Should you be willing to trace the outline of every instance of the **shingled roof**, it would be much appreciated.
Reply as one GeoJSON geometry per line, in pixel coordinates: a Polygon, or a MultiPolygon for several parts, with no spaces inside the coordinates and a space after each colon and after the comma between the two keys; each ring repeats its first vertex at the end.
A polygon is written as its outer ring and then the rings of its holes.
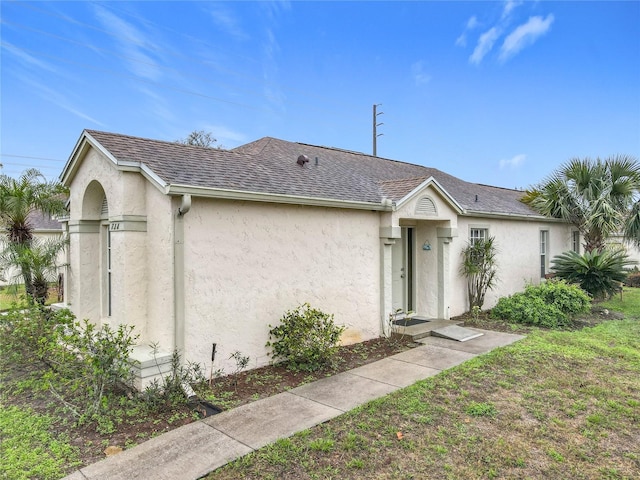
{"type": "Polygon", "coordinates": [[[50,215],[42,213],[41,211],[32,211],[28,216],[28,222],[35,232],[42,231],[62,231],[62,226],[60,222],[56,219],[52,218],[50,215]]]}
{"type": "Polygon", "coordinates": [[[144,164],[167,186],[185,186],[358,202],[379,203],[385,198],[398,202],[429,178],[435,179],[468,214],[474,213],[540,216],[519,201],[522,191],[469,183],[436,169],[334,148],[317,146],[266,137],[231,150],[222,150],[147,139],[86,129],[87,134],[96,141],[118,161],[144,164]],[[302,166],[295,161],[302,155],[310,160],[302,166]]]}

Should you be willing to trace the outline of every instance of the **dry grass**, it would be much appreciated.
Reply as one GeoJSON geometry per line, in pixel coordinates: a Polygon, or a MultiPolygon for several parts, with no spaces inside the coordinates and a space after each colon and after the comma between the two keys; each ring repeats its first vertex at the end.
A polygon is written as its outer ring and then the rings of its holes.
{"type": "Polygon", "coordinates": [[[637,319],[605,322],[596,327],[566,332],[534,332],[525,340],[475,359],[454,369],[361,407],[327,423],[260,450],[209,475],[207,479],[317,479],[340,478],[407,479],[545,478],[598,479],[627,479],[640,478],[640,325],[637,319]]]}

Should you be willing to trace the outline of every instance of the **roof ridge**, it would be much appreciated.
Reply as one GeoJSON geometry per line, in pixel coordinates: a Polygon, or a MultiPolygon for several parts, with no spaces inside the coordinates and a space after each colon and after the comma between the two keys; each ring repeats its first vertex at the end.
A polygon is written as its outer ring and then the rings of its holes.
{"type": "Polygon", "coordinates": [[[496,189],[506,190],[516,192],[525,193],[525,190],[515,188],[511,188],[499,186],[485,184],[473,182],[475,183],[472,184],[484,187],[488,187],[496,189]]]}
{"type": "MultiPolygon", "coordinates": [[[[433,177],[433,175],[418,175],[420,176],[402,177],[404,178],[391,179],[381,180],[377,182],[379,183],[387,183],[404,182],[412,180],[425,180],[431,177],[433,177]]],[[[424,167],[427,168],[429,167],[424,167]]]]}
{"type": "Polygon", "coordinates": [[[131,139],[147,141],[157,143],[180,146],[185,147],[189,147],[199,149],[214,150],[218,150],[222,152],[231,152],[232,150],[222,148],[201,146],[188,144],[177,141],[173,141],[156,139],[138,136],[124,134],[91,129],[84,129],[84,133],[85,132],[90,135],[93,133],[109,135],[116,137],[125,137],[131,139]]]}
{"type": "Polygon", "coordinates": [[[376,156],[362,152],[335,147],[330,146],[318,145],[311,144],[303,142],[290,142],[286,140],[276,139],[280,141],[297,144],[299,145],[312,147],[330,150],[334,151],[347,153],[370,158],[398,163],[405,165],[409,165],[416,166],[424,168],[432,168],[430,167],[426,167],[423,165],[386,157],[376,156]]]}

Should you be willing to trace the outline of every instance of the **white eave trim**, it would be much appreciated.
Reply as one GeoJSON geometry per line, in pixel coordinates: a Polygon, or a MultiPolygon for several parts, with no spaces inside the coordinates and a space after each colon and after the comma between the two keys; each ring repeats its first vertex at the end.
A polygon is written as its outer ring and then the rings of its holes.
{"type": "Polygon", "coordinates": [[[491,212],[464,210],[461,216],[470,217],[495,218],[505,218],[532,221],[539,221],[555,223],[568,223],[562,219],[552,218],[536,214],[526,215],[528,214],[510,213],[491,212]]]}
{"type": "Polygon", "coordinates": [[[376,203],[372,202],[350,201],[326,198],[255,192],[241,191],[237,190],[203,187],[198,187],[186,185],[173,184],[167,186],[163,192],[169,195],[180,195],[189,194],[193,196],[199,197],[272,203],[291,204],[324,207],[378,211],[391,211],[392,207],[391,202],[386,202],[376,203]]]}
{"type": "Polygon", "coordinates": [[[409,201],[415,196],[426,189],[427,187],[432,186],[450,205],[458,214],[462,214],[464,210],[460,204],[443,188],[433,176],[431,176],[421,183],[396,203],[396,209],[401,207],[404,204],[409,201]]]}

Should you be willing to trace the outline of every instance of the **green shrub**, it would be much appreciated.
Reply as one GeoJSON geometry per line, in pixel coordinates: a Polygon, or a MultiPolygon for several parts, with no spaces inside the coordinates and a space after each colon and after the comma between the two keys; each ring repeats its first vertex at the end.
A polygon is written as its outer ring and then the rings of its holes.
{"type": "Polygon", "coordinates": [[[573,316],[581,313],[585,313],[590,310],[591,302],[589,296],[580,288],[575,285],[570,285],[566,282],[562,280],[550,280],[535,286],[529,284],[524,290],[532,296],[537,296],[543,299],[547,303],[553,305],[561,311],[569,316],[573,316]]]}
{"type": "MultiPolygon", "coordinates": [[[[75,322],[71,328],[66,328],[60,339],[59,348],[52,351],[57,376],[56,383],[60,383],[63,388],[57,392],[64,404],[77,416],[87,419],[108,411],[108,393],[120,390],[132,390],[134,375],[130,365],[129,356],[137,338],[133,333],[134,326],[119,325],[115,330],[104,324],[99,328],[85,319],[83,322],[75,322]]],[[[52,391],[58,390],[56,385],[52,385],[52,391]]]]}
{"type": "Polygon", "coordinates": [[[287,311],[281,319],[281,324],[275,327],[270,326],[270,341],[266,342],[266,347],[272,347],[271,357],[275,360],[284,360],[292,370],[314,371],[328,364],[337,350],[339,339],[345,327],[334,325],[333,316],[311,307],[307,302],[294,310],[287,311]]]}
{"type": "Polygon", "coordinates": [[[49,367],[45,375],[53,395],[72,413],[83,420],[95,419],[109,409],[108,395],[112,393],[130,389],[133,374],[129,362],[129,355],[137,337],[132,334],[133,327],[121,325],[115,330],[106,325],[99,328],[87,321],[77,322],[70,310],[52,311],[37,303],[26,309],[16,307],[0,317],[0,348],[3,354],[12,354],[12,361],[28,365],[35,360],[40,361],[49,367]]]}
{"type": "Polygon", "coordinates": [[[39,304],[33,304],[27,307],[15,305],[8,311],[0,317],[0,346],[4,354],[15,356],[17,362],[30,362],[35,359],[51,365],[55,350],[59,348],[60,338],[64,331],[72,326],[75,318],[68,310],[53,312],[39,304]]]}
{"type": "Polygon", "coordinates": [[[560,328],[569,325],[573,316],[590,310],[590,300],[584,291],[574,285],[570,285],[563,281],[549,281],[538,285],[530,285],[526,287],[524,292],[520,292],[508,297],[501,298],[491,312],[492,317],[512,322],[548,328],[560,328]]]}
{"type": "Polygon", "coordinates": [[[605,250],[600,251],[596,250],[580,255],[573,251],[566,252],[555,257],[552,261],[553,265],[552,269],[560,279],[564,279],[568,282],[577,284],[594,298],[599,299],[610,297],[621,290],[621,285],[625,280],[627,275],[625,268],[633,264],[623,250],[605,250]]]}
{"type": "Polygon", "coordinates": [[[556,328],[566,326],[569,322],[569,317],[556,307],[545,302],[541,297],[533,296],[521,292],[508,297],[501,298],[491,312],[492,317],[512,322],[549,328],[556,328]]]}
{"type": "MultiPolygon", "coordinates": [[[[157,410],[168,410],[187,403],[191,400],[185,395],[185,386],[190,386],[196,389],[198,394],[203,393],[202,390],[208,386],[201,363],[189,362],[183,365],[179,352],[174,349],[171,359],[171,368],[170,372],[163,374],[160,380],[155,379],[146,388],[142,395],[142,398],[148,406],[157,410]]],[[[160,366],[157,359],[158,345],[152,342],[151,346],[154,359],[158,368],[158,373],[160,373],[160,366]]]]}

